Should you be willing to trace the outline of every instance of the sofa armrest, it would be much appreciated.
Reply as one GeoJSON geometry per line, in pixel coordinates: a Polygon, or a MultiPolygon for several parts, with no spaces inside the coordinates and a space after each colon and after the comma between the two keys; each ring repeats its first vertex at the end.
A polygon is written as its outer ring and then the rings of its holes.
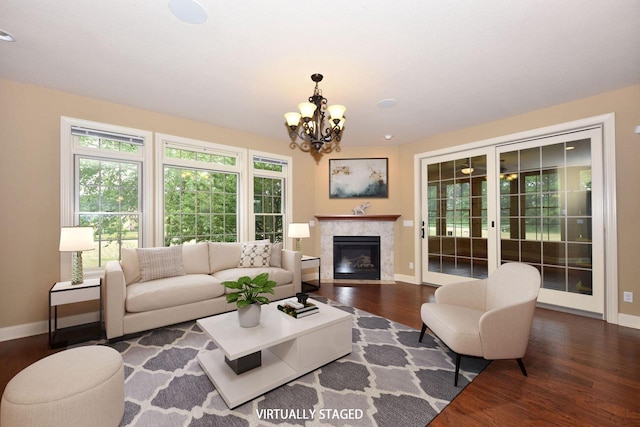
{"type": "Polygon", "coordinates": [[[479,329],[483,350],[483,357],[490,360],[501,359],[513,359],[522,358],[525,354],[528,345],[536,304],[536,298],[532,300],[509,306],[495,309],[484,313],[479,322],[479,329]]]}
{"type": "Polygon", "coordinates": [[[302,292],[301,277],[301,252],[294,251],[283,249],[282,252],[282,268],[292,272],[293,274],[293,281],[295,293],[302,292]]]}
{"type": "Polygon", "coordinates": [[[486,298],[486,287],[487,283],[486,279],[481,279],[455,283],[444,285],[438,288],[435,293],[435,299],[437,303],[461,306],[484,311],[486,298]]]}
{"type": "Polygon", "coordinates": [[[105,326],[107,339],[118,337],[124,335],[124,322],[126,289],[126,285],[124,273],[120,264],[118,261],[110,261],[106,264],[103,282],[104,298],[103,296],[105,326]]]}

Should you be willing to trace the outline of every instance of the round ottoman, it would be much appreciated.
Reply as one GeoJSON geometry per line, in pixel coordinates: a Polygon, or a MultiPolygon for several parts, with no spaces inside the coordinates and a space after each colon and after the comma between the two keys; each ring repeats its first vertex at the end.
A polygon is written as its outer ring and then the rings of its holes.
{"type": "Polygon", "coordinates": [[[66,350],[49,356],[32,364],[17,374],[7,385],[3,394],[0,409],[0,423],[1,427],[26,426],[111,426],[118,426],[124,414],[124,372],[122,358],[119,352],[109,347],[96,345],[66,350]]]}

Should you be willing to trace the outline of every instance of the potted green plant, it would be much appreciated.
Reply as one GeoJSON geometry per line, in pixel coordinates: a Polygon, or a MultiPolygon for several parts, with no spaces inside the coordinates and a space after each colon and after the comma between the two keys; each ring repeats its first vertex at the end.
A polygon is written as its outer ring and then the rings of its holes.
{"type": "Polygon", "coordinates": [[[229,303],[236,303],[238,310],[238,315],[240,326],[246,328],[253,327],[259,324],[261,309],[261,304],[269,304],[269,299],[260,294],[274,294],[275,281],[270,281],[266,272],[258,275],[253,278],[246,276],[242,276],[236,281],[224,281],[222,285],[235,291],[226,295],[226,301],[229,303]]]}

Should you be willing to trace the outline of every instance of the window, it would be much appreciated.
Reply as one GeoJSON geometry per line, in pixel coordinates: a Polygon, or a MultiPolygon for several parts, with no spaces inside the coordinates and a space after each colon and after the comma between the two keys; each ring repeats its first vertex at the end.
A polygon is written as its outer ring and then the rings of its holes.
{"type": "MultiPolygon", "coordinates": [[[[150,140],[150,132],[72,119],[62,117],[61,147],[61,225],[81,225],[94,227],[95,250],[83,252],[83,265],[86,271],[98,273],[109,260],[119,260],[122,247],[134,248],[143,245],[150,237],[148,230],[151,221],[143,215],[148,202],[143,190],[150,180],[145,177],[145,164],[149,162],[150,148],[146,146],[150,140]]],[[[61,262],[61,271],[64,278],[69,270],[69,264],[64,258],[61,262]]]]}
{"type": "Polygon", "coordinates": [[[75,168],[78,172],[75,189],[78,208],[77,213],[79,226],[93,226],[96,245],[95,250],[84,254],[83,265],[88,268],[103,267],[107,261],[120,259],[120,248],[125,247],[134,248],[139,246],[140,231],[139,227],[141,212],[140,205],[141,191],[140,193],[141,167],[140,162],[115,161],[78,155],[75,159],[77,164],[75,168]]]}
{"type": "Polygon", "coordinates": [[[242,187],[241,183],[243,150],[232,147],[166,135],[158,135],[160,151],[162,176],[159,180],[159,188],[163,188],[161,217],[163,221],[161,227],[161,240],[165,246],[206,241],[233,242],[241,239],[242,224],[238,221],[241,204],[242,187]]]}
{"type": "MultiPolygon", "coordinates": [[[[152,132],[63,117],[61,121],[61,225],[91,225],[95,231],[95,250],[83,253],[85,273],[99,275],[107,261],[120,259],[121,249],[209,241],[237,241],[268,238],[275,242],[285,240],[285,226],[291,215],[291,196],[287,190],[291,171],[291,157],[255,152],[240,148],[157,133],[152,147],[152,132]]],[[[61,254],[61,277],[70,276],[70,254],[61,254]]]]}
{"type": "Polygon", "coordinates": [[[167,247],[173,244],[192,243],[203,241],[211,241],[232,242],[237,240],[238,174],[232,173],[216,172],[212,170],[203,170],[191,168],[184,168],[164,165],[164,222],[165,226],[164,243],[167,247]]]}

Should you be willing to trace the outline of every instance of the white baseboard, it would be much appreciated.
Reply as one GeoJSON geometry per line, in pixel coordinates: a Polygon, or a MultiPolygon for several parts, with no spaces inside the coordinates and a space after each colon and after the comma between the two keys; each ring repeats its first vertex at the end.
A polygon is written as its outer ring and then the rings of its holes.
{"type": "Polygon", "coordinates": [[[638,316],[619,313],[618,316],[618,325],[637,329],[640,329],[640,317],[638,316]]]}
{"type": "Polygon", "coordinates": [[[419,285],[421,284],[418,280],[416,276],[412,276],[400,274],[395,274],[394,276],[394,280],[399,281],[400,281],[412,284],[419,285]]]}
{"type": "MultiPolygon", "coordinates": [[[[40,321],[30,323],[2,328],[0,328],[0,342],[48,333],[48,321],[40,321]]],[[[58,318],[58,328],[62,328],[96,322],[99,320],[99,311],[94,311],[96,312],[85,313],[77,315],[62,317],[58,318]]]]}

